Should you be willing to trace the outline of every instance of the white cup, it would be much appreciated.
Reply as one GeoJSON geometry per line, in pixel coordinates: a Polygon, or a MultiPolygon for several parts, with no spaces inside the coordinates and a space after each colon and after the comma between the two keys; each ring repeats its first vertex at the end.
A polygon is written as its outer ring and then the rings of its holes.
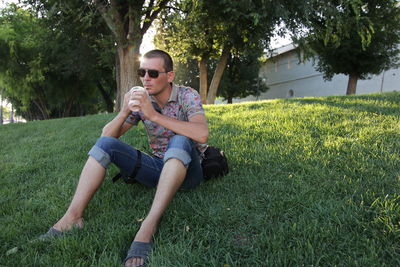
{"type": "MultiPolygon", "coordinates": [[[[129,100],[128,104],[130,108],[133,112],[138,112],[140,109],[138,105],[140,104],[140,101],[138,100],[129,100]]],[[[132,97],[135,93],[143,91],[144,92],[148,95],[148,93],[146,89],[140,86],[135,86],[130,89],[130,94],[132,97]]]]}

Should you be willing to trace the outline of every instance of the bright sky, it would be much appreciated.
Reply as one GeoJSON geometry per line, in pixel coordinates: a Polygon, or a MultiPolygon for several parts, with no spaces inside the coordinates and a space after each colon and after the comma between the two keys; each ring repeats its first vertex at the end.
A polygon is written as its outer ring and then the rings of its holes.
{"type": "Polygon", "coordinates": [[[19,1],[17,0],[0,0],[0,8],[4,8],[8,3],[16,3],[19,1]]]}
{"type": "Polygon", "coordinates": [[[290,37],[286,36],[284,38],[280,37],[276,37],[271,40],[271,48],[275,49],[289,44],[293,42],[292,41],[290,37]]]}
{"type": "Polygon", "coordinates": [[[156,48],[154,44],[153,43],[153,39],[156,32],[156,30],[152,27],[149,28],[149,29],[143,37],[143,40],[140,48],[140,52],[142,55],[151,50],[156,48]]]}

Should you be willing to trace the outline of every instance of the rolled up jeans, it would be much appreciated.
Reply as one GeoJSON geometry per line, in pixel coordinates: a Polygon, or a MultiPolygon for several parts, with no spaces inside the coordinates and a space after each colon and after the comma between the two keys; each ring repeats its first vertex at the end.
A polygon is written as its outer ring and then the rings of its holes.
{"type": "MultiPolygon", "coordinates": [[[[166,161],[172,158],[180,160],[187,169],[186,177],[180,189],[191,189],[200,184],[203,180],[203,175],[201,166],[199,153],[193,141],[187,137],[180,135],[175,135],[170,141],[163,159],[143,153],[141,159],[141,167],[138,171],[136,177],[132,177],[140,183],[150,187],[156,187],[158,183],[163,166],[166,161]]],[[[138,154],[138,150],[114,137],[103,136],[99,138],[88,154],[100,163],[106,170],[112,162],[119,168],[122,175],[127,176],[131,175],[136,165],[138,154]]]]}

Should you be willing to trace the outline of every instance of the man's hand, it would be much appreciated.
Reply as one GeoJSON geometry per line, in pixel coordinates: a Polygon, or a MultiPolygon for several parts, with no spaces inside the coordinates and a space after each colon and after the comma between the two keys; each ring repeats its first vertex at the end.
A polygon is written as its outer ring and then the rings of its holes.
{"type": "Polygon", "coordinates": [[[137,105],[144,116],[147,120],[153,121],[155,116],[157,116],[158,113],[157,112],[154,108],[151,102],[151,100],[147,92],[140,91],[136,91],[130,98],[130,100],[138,100],[139,102],[139,104],[137,105]]]}
{"type": "Polygon", "coordinates": [[[125,115],[126,118],[131,112],[129,105],[129,101],[131,98],[131,90],[127,92],[124,96],[123,106],[122,107],[120,111],[121,114],[125,115]]]}
{"type": "Polygon", "coordinates": [[[124,95],[124,99],[122,107],[118,115],[111,121],[105,125],[102,132],[102,136],[109,136],[113,137],[118,138],[121,136],[133,126],[132,124],[125,122],[126,119],[132,111],[129,109],[129,105],[128,103],[131,97],[131,92],[129,91],[124,95]]]}

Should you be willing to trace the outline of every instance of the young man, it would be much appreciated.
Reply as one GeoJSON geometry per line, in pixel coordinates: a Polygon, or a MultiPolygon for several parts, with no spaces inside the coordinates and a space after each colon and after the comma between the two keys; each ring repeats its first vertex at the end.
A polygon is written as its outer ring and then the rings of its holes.
{"type": "Polygon", "coordinates": [[[135,236],[125,261],[125,266],[145,266],[152,244],[152,237],[162,216],[176,192],[181,188],[188,189],[193,188],[201,183],[203,178],[199,154],[205,151],[208,137],[208,127],[200,97],[196,91],[190,88],[177,86],[172,83],[174,76],[172,59],[166,52],[159,50],[152,50],[144,55],[137,72],[146,91],[128,92],[124,97],[124,103],[118,115],[103,128],[102,135],[89,152],[89,157],[82,171],[76,191],[71,203],[65,214],[42,238],[59,235],[73,227],[83,227],[83,215],[85,209],[104,179],[106,170],[109,164],[113,163],[119,167],[123,175],[130,176],[139,182],[151,187],[157,187],[155,196],[149,212],[135,236]],[[142,153],[130,146],[121,142],[118,138],[141,120],[144,124],[149,138],[149,144],[153,151],[153,156],[142,153]],[[129,100],[138,100],[137,105],[133,106],[129,104],[129,100]],[[139,112],[133,111],[139,109],[139,112]]]}

